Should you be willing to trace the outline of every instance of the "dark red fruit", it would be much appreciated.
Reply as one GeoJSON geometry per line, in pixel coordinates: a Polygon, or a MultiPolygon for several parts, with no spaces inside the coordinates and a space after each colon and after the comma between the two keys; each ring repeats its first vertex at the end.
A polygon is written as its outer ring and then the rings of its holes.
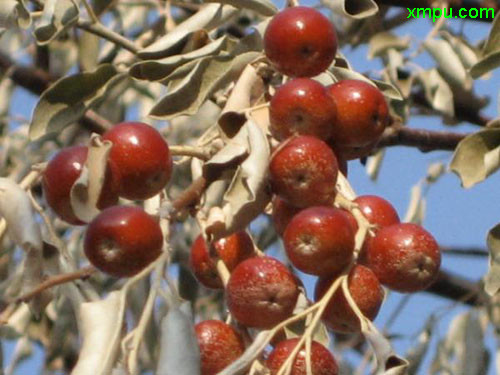
{"type": "Polygon", "coordinates": [[[382,284],[393,290],[401,292],[414,292],[426,289],[434,280],[438,273],[441,261],[439,246],[433,236],[419,225],[408,223],[401,223],[381,228],[370,242],[366,249],[366,265],[372,269],[382,284]]]}
{"type": "Polygon", "coordinates": [[[282,86],[278,88],[270,102],[270,130],[274,137],[281,141],[293,135],[309,135],[317,137],[323,140],[327,140],[331,135],[332,131],[332,125],[336,120],[336,110],[333,100],[324,86],[317,81],[307,78],[297,78],[289,81],[282,86]]]}
{"type": "Polygon", "coordinates": [[[356,198],[354,202],[358,204],[361,211],[365,217],[370,223],[375,225],[380,228],[399,223],[400,221],[398,214],[390,202],[378,196],[372,195],[363,195],[356,198]]]}
{"type": "MultiPolygon", "coordinates": [[[[371,320],[375,319],[383,302],[384,293],[379,281],[373,272],[368,268],[361,265],[356,265],[350,272],[348,278],[348,288],[354,301],[365,317],[371,320]]],[[[331,329],[336,332],[343,333],[352,333],[360,331],[360,324],[359,320],[349,305],[341,286],[339,288],[330,300],[323,314],[322,318],[325,324],[331,329]]],[[[334,282],[337,277],[333,276],[318,279],[315,289],[315,301],[320,300],[334,282]]]]}
{"type": "Polygon", "coordinates": [[[110,159],[115,162],[121,174],[121,196],[131,200],[144,200],[158,194],[167,184],[171,175],[173,166],[168,144],[156,129],[146,124],[137,122],[125,122],[116,125],[103,135],[103,139],[112,141],[113,145],[110,155],[110,159]]]}
{"type": "Polygon", "coordinates": [[[338,208],[317,206],[305,209],[294,216],[288,225],[283,236],[284,246],[289,259],[295,267],[305,273],[322,276],[340,272],[352,261],[355,243],[354,239],[355,233],[346,214],[338,208]]]}
{"type": "Polygon", "coordinates": [[[199,235],[192,245],[190,256],[190,266],[195,276],[200,283],[209,288],[219,289],[224,287],[217,271],[216,264],[218,259],[222,259],[230,272],[242,261],[254,255],[254,248],[252,240],[246,232],[241,231],[224,238],[214,241],[209,249],[202,235],[199,235]]]}
{"type": "MultiPolygon", "coordinates": [[[[88,150],[87,146],[73,146],[61,150],[48,164],[43,174],[42,183],[45,198],[48,204],[61,219],[73,225],[81,225],[85,223],[76,217],[71,204],[70,194],[72,186],[79,177],[87,160],[88,150]]],[[[116,166],[112,161],[108,161],[104,184],[98,201],[97,208],[102,209],[113,205],[118,202],[118,192],[120,188],[120,179],[119,172],[116,166]]]]}
{"type": "Polygon", "coordinates": [[[195,330],[200,348],[201,364],[201,375],[213,375],[217,374],[227,366],[241,356],[245,349],[241,335],[232,327],[219,320],[206,320],[195,325],[195,330]]]}
{"type": "Polygon", "coordinates": [[[390,121],[388,106],[382,93],[377,88],[366,82],[358,80],[343,80],[327,87],[327,89],[335,102],[337,110],[337,121],[333,123],[332,141],[340,148],[362,148],[368,146],[372,146],[379,138],[390,121]]]}
{"type": "Polygon", "coordinates": [[[264,37],[264,50],[267,57],[277,70],[286,75],[298,77],[310,77],[320,74],[328,68],[334,59],[337,48],[337,38],[335,30],[328,18],[313,8],[300,6],[285,9],[274,16],[266,29],[264,37]]]}
{"type": "Polygon", "coordinates": [[[317,138],[310,136],[298,136],[285,141],[273,154],[270,164],[270,179],[273,192],[292,205],[300,208],[321,205],[332,205],[336,194],[335,186],[338,173],[338,166],[336,156],[326,143],[317,138]]]}
{"type": "Polygon", "coordinates": [[[242,262],[232,272],[226,289],[227,305],[233,317],[242,324],[251,327],[265,329],[270,328],[290,316],[294,309],[299,293],[297,282],[294,275],[280,262],[273,258],[266,256],[262,257],[253,257],[242,262]]]}
{"type": "Polygon", "coordinates": [[[159,225],[154,218],[138,207],[130,206],[114,206],[104,210],[90,222],[84,237],[84,251],[91,264],[103,272],[116,277],[129,277],[139,272],[152,262],[160,255],[163,243],[163,236],[159,225]]]}
{"type": "Polygon", "coordinates": [[[282,236],[289,222],[290,222],[294,215],[301,211],[301,209],[293,206],[278,196],[273,197],[272,205],[273,207],[272,216],[274,227],[277,233],[282,236]]]}
{"type": "MultiPolygon", "coordinates": [[[[338,375],[338,366],[335,359],[328,349],[321,344],[315,341],[311,341],[311,348],[310,356],[311,364],[311,375],[338,375]]],[[[281,341],[270,354],[267,360],[266,364],[272,375],[276,375],[283,364],[295,348],[299,341],[298,337],[282,341],[281,341]]],[[[304,347],[300,349],[292,363],[291,375],[308,375],[306,365],[306,349],[304,347]]]]}

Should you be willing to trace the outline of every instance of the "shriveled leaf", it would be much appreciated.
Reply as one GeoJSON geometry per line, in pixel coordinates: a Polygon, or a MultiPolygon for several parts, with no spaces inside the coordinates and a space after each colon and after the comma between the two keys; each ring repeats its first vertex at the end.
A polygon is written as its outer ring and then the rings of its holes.
{"type": "Polygon", "coordinates": [[[100,211],[97,207],[101,194],[106,174],[108,156],[111,150],[112,144],[110,141],[103,141],[100,136],[93,134],[88,149],[88,155],[83,169],[80,175],[73,185],[70,195],[71,199],[71,205],[77,218],[84,222],[90,222],[94,217],[98,215],[100,211]]]}
{"type": "Polygon", "coordinates": [[[418,77],[424,88],[426,98],[430,105],[436,110],[452,117],[454,114],[454,110],[453,93],[448,84],[436,69],[431,69],[431,70],[418,73],[418,77]]]}
{"type": "Polygon", "coordinates": [[[56,132],[61,130],[68,125],[76,121],[93,105],[97,104],[102,98],[106,96],[106,92],[116,84],[120,82],[125,76],[118,74],[115,67],[109,64],[101,65],[101,66],[93,72],[80,73],[62,78],[57,81],[42,94],[35,108],[30,126],[29,133],[31,139],[35,140],[48,133],[56,132]]]}
{"type": "Polygon", "coordinates": [[[6,178],[0,178],[0,215],[6,220],[9,236],[17,245],[28,251],[33,248],[41,252],[43,245],[41,232],[38,224],[35,219],[35,215],[28,194],[16,183],[10,179],[6,178]]]}
{"type": "Polygon", "coordinates": [[[371,38],[369,42],[369,46],[368,57],[372,59],[377,56],[380,56],[386,53],[387,50],[391,49],[400,50],[404,50],[408,48],[410,44],[410,36],[403,37],[399,37],[389,32],[384,31],[376,34],[371,38]]]}
{"type": "Polygon", "coordinates": [[[25,0],[2,0],[2,5],[0,8],[0,29],[8,29],[13,26],[17,25],[25,29],[29,27],[31,23],[31,16],[27,7],[25,0]]]}
{"type": "Polygon", "coordinates": [[[267,16],[268,17],[272,16],[278,12],[277,7],[271,1],[267,0],[208,0],[207,2],[221,3],[222,4],[230,5],[236,8],[247,10],[251,10],[256,12],[263,16],[267,16]]]}
{"type": "Polygon", "coordinates": [[[500,66],[500,15],[497,15],[494,20],[489,34],[488,39],[482,51],[482,59],[476,64],[472,67],[470,72],[473,78],[477,78],[490,71],[500,66]]]}
{"type": "Polygon", "coordinates": [[[113,291],[105,299],[94,302],[88,302],[81,304],[79,312],[79,326],[83,338],[83,342],[79,357],[77,362],[70,375],[106,375],[110,374],[116,359],[119,347],[119,338],[122,334],[123,314],[123,306],[125,302],[125,296],[123,291],[113,291]]]}
{"type": "Polygon", "coordinates": [[[436,319],[432,314],[427,321],[423,329],[419,335],[417,339],[417,343],[409,349],[405,357],[406,357],[409,363],[408,372],[409,375],[416,375],[428,350],[429,346],[436,323],[436,319]]]}
{"type": "Polygon", "coordinates": [[[335,11],[348,17],[356,19],[361,19],[369,17],[375,15],[378,11],[378,6],[376,2],[372,0],[343,0],[337,1],[329,0],[324,3],[335,11]]]}
{"type": "Polygon", "coordinates": [[[395,86],[388,82],[372,79],[371,81],[374,83],[383,94],[387,98],[399,101],[401,101],[404,99],[401,93],[395,86]]]}
{"type": "Polygon", "coordinates": [[[382,150],[377,151],[377,153],[369,158],[366,164],[366,172],[368,176],[369,176],[371,180],[376,181],[378,177],[384,158],[385,153],[385,149],[380,149],[382,150]]]}
{"type": "Polygon", "coordinates": [[[500,288],[500,223],[491,229],[488,233],[487,240],[487,244],[489,251],[489,268],[487,273],[485,277],[485,291],[491,296],[495,296],[500,288]]]}
{"type": "Polygon", "coordinates": [[[460,177],[463,187],[469,188],[482,181],[494,172],[500,167],[500,128],[489,128],[477,132],[468,136],[459,143],[454,153],[450,166],[451,170],[460,177]]]}
{"type": "Polygon", "coordinates": [[[189,302],[184,302],[178,306],[171,304],[167,315],[162,319],[161,326],[161,336],[160,351],[156,375],[197,375],[201,374],[199,346],[194,329],[193,319],[191,314],[189,302]]]}
{"type": "Polygon", "coordinates": [[[129,72],[131,76],[137,79],[153,81],[158,81],[164,79],[178,67],[184,64],[197,59],[209,56],[215,56],[225,51],[232,42],[228,36],[226,35],[198,49],[185,54],[177,55],[172,56],[157,60],[152,60],[140,61],[136,63],[131,67],[129,72]]]}
{"type": "Polygon", "coordinates": [[[98,63],[99,49],[100,41],[99,37],[95,35],[88,32],[83,31],[80,38],[78,42],[78,46],[79,52],[78,54],[79,62],[83,71],[88,71],[93,70],[97,67],[98,63]]]}
{"type": "Polygon", "coordinates": [[[426,200],[422,193],[422,185],[419,183],[412,187],[410,195],[410,200],[407,211],[405,215],[404,222],[416,223],[417,224],[422,224],[425,214],[426,200]]]}
{"type": "Polygon", "coordinates": [[[172,30],[149,46],[138,52],[138,56],[143,60],[158,59],[166,57],[179,52],[191,34],[201,29],[210,31],[225,22],[238,13],[239,10],[229,5],[209,4],[203,8],[192,16],[178,25],[172,30]]]}
{"type": "Polygon", "coordinates": [[[34,35],[39,45],[47,44],[69,27],[76,23],[78,21],[79,13],[79,8],[74,0],[46,0],[44,4],[43,14],[37,26],[34,31],[34,35]]]}
{"type": "Polygon", "coordinates": [[[430,39],[423,42],[424,46],[438,64],[438,70],[444,79],[454,85],[460,86],[469,89],[472,87],[472,79],[468,74],[461,60],[448,41],[440,39],[430,39]]]}
{"type": "Polygon", "coordinates": [[[390,343],[377,329],[372,323],[367,320],[368,328],[363,334],[373,350],[377,361],[377,369],[375,373],[377,375],[407,375],[408,361],[394,353],[390,343]]]}
{"type": "Polygon", "coordinates": [[[454,35],[448,31],[441,31],[440,34],[450,45],[460,59],[462,63],[466,69],[470,69],[473,65],[477,63],[479,59],[479,51],[468,43],[464,38],[454,35]]]}
{"type": "Polygon", "coordinates": [[[168,119],[182,115],[191,115],[197,113],[199,109],[210,94],[223,87],[238,76],[247,64],[256,58],[260,54],[257,52],[246,52],[235,57],[229,56],[225,56],[207,57],[199,60],[189,74],[182,79],[169,93],[158,101],[155,106],[151,109],[150,116],[154,118],[163,119],[168,119]]]}

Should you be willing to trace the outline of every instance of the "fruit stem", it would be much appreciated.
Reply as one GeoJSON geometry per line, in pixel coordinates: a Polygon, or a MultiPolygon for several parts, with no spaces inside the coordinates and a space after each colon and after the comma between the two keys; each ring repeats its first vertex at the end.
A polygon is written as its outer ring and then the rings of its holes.
{"type": "Polygon", "coordinates": [[[205,161],[209,160],[209,155],[201,149],[197,147],[188,146],[180,145],[172,145],[168,147],[172,156],[183,156],[194,157],[199,159],[205,161]]]}
{"type": "Polygon", "coordinates": [[[230,276],[230,273],[227,267],[222,259],[218,259],[216,263],[217,273],[218,271],[219,276],[221,279],[224,286],[224,288],[227,284],[230,276]]]}

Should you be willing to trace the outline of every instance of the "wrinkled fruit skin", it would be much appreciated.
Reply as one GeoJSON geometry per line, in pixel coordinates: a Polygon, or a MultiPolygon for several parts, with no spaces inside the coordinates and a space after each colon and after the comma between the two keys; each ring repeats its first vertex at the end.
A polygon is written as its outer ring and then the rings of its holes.
{"type": "MultiPolygon", "coordinates": [[[[72,207],[70,198],[71,188],[82,172],[85,163],[87,159],[88,149],[86,146],[73,146],[61,150],[48,164],[43,174],[42,183],[45,198],[48,204],[57,215],[63,220],[70,224],[77,225],[86,224],[76,217],[72,207]]],[[[108,161],[104,184],[98,201],[97,208],[102,209],[115,205],[118,201],[118,194],[120,187],[120,177],[119,172],[116,166],[112,161],[108,161]]]]}
{"type": "MultiPolygon", "coordinates": [[[[372,147],[378,140],[386,127],[390,124],[390,119],[388,106],[382,93],[375,87],[363,81],[357,80],[343,80],[327,87],[327,89],[334,101],[337,109],[337,120],[333,125],[333,135],[332,140],[340,149],[372,147]]],[[[346,149],[342,152],[347,155],[346,149]]]]}
{"type": "Polygon", "coordinates": [[[235,319],[245,326],[263,329],[270,328],[288,317],[292,314],[298,297],[299,291],[296,279],[286,266],[274,258],[264,256],[250,258],[239,264],[232,272],[226,289],[227,303],[229,310],[235,319]]]}
{"type": "Polygon", "coordinates": [[[308,7],[298,6],[285,9],[274,16],[267,28],[264,37],[264,50],[267,57],[279,72],[294,77],[310,77],[320,74],[328,68],[334,59],[337,48],[337,38],[335,30],[329,19],[315,9],[308,7]]]}
{"type": "Polygon", "coordinates": [[[152,262],[160,255],[163,242],[163,236],[159,224],[141,208],[132,206],[115,206],[106,209],[93,219],[88,226],[84,239],[84,251],[91,264],[103,272],[115,277],[130,277],[139,272],[152,262]]]}
{"type": "Polygon", "coordinates": [[[290,222],[294,215],[301,211],[301,209],[293,206],[284,200],[277,196],[273,197],[272,206],[273,207],[272,214],[272,218],[275,230],[281,236],[282,236],[289,222],[290,222]]]}
{"type": "MultiPolygon", "coordinates": [[[[370,320],[374,320],[378,313],[384,298],[384,293],[379,281],[373,272],[368,268],[361,265],[356,265],[350,272],[348,278],[348,287],[351,295],[362,313],[370,320]]],[[[354,333],[360,331],[360,324],[359,320],[349,305],[349,304],[340,285],[328,304],[322,317],[323,322],[332,330],[339,333],[354,333]]],[[[318,301],[328,290],[337,277],[326,277],[318,279],[315,289],[315,300],[318,301]]]]}
{"type": "Polygon", "coordinates": [[[331,135],[332,131],[332,125],[336,120],[336,109],[333,100],[323,85],[316,81],[308,78],[297,78],[289,81],[282,86],[278,88],[270,102],[270,130],[274,137],[280,141],[282,141],[293,135],[309,135],[317,137],[323,140],[327,140],[331,135]]]}
{"type": "Polygon", "coordinates": [[[366,249],[365,264],[372,269],[382,284],[393,290],[408,293],[426,289],[435,279],[439,271],[441,260],[441,255],[438,244],[432,235],[419,225],[408,223],[401,223],[381,228],[370,242],[366,249]]]}
{"type": "Polygon", "coordinates": [[[223,284],[217,272],[216,263],[219,258],[223,260],[229,271],[232,271],[238,264],[254,255],[254,248],[252,240],[246,232],[241,231],[227,237],[214,241],[211,247],[208,248],[203,236],[199,235],[194,242],[191,249],[190,258],[190,267],[197,280],[206,287],[215,289],[219,289],[223,288],[223,284]]]}
{"type": "Polygon", "coordinates": [[[168,145],[159,132],[153,127],[143,123],[135,122],[125,122],[116,125],[103,135],[103,139],[114,142],[109,156],[121,172],[121,187],[120,196],[132,200],[144,200],[152,197],[160,192],[167,184],[171,176],[173,165],[168,145]]]}
{"type": "Polygon", "coordinates": [[[347,215],[341,210],[334,207],[318,206],[305,209],[294,216],[288,225],[283,236],[284,246],[288,257],[293,265],[298,269],[306,273],[321,276],[325,276],[342,271],[352,260],[355,242],[355,234],[347,215]]]}
{"type": "Polygon", "coordinates": [[[271,185],[273,192],[292,205],[300,208],[332,204],[336,193],[335,186],[338,174],[338,166],[336,156],[326,143],[317,138],[309,136],[299,136],[291,138],[281,144],[272,156],[269,168],[271,185]]]}
{"type": "Polygon", "coordinates": [[[201,365],[201,375],[213,375],[217,374],[227,366],[241,356],[245,349],[243,341],[239,333],[231,326],[219,320],[206,320],[195,325],[195,331],[200,349],[201,365]]]}
{"type": "MultiPolygon", "coordinates": [[[[335,359],[328,349],[321,344],[315,341],[311,341],[311,365],[312,375],[338,375],[338,366],[335,359]]],[[[282,365],[287,359],[298,343],[300,339],[296,338],[281,341],[270,354],[267,360],[266,364],[272,375],[276,375],[282,365]]],[[[304,346],[297,354],[292,365],[291,375],[307,375],[306,364],[306,350],[304,346]]]]}

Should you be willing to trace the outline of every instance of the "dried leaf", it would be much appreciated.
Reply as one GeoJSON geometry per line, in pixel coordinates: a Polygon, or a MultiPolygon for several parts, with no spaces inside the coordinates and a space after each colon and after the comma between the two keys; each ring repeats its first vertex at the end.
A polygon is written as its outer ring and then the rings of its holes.
{"type": "Polygon", "coordinates": [[[39,45],[43,45],[50,42],[65,30],[77,22],[79,15],[79,8],[74,0],[46,0],[44,4],[43,14],[37,26],[34,31],[34,35],[39,45]]]}
{"type": "Polygon", "coordinates": [[[76,121],[93,105],[97,104],[115,84],[119,83],[125,77],[117,72],[116,68],[109,64],[102,65],[93,72],[80,73],[62,78],[49,87],[41,96],[35,108],[30,126],[29,133],[31,140],[35,140],[48,133],[56,132],[61,130],[68,125],[76,121]]]}
{"type": "Polygon", "coordinates": [[[208,4],[192,16],[178,25],[172,30],[149,46],[138,52],[138,56],[143,60],[158,59],[166,57],[179,52],[191,34],[201,29],[209,31],[217,27],[238,13],[239,10],[229,5],[208,4]]]}
{"type": "Polygon", "coordinates": [[[113,291],[105,299],[94,302],[81,303],[79,314],[80,329],[83,337],[83,342],[79,357],[77,362],[70,375],[109,375],[115,362],[119,347],[119,338],[122,332],[123,316],[123,309],[125,302],[125,295],[123,291],[113,291]]]}
{"type": "Polygon", "coordinates": [[[81,68],[84,71],[88,71],[96,69],[98,62],[98,58],[100,51],[99,47],[100,45],[100,41],[99,37],[95,35],[85,31],[83,31],[78,42],[78,57],[81,68]]]}
{"type": "Polygon", "coordinates": [[[200,355],[198,343],[194,329],[194,325],[189,302],[183,302],[178,306],[172,303],[166,316],[162,319],[161,326],[161,338],[160,351],[156,375],[197,375],[201,374],[200,361],[200,355]]]}
{"type": "Polygon", "coordinates": [[[462,63],[466,69],[470,69],[473,65],[477,63],[479,59],[479,53],[476,48],[470,45],[464,38],[456,36],[452,34],[448,31],[441,31],[440,34],[450,45],[460,59],[462,63]]]}
{"type": "Polygon", "coordinates": [[[425,216],[426,199],[422,194],[422,185],[419,183],[412,187],[410,195],[410,200],[407,211],[405,215],[404,222],[408,222],[418,224],[422,224],[425,216]]]}
{"type": "Polygon", "coordinates": [[[483,48],[482,53],[483,58],[476,64],[471,68],[470,73],[473,78],[477,78],[490,71],[500,66],[500,15],[497,15],[494,20],[486,43],[483,48]]]}
{"type": "Polygon", "coordinates": [[[487,240],[487,244],[489,251],[489,266],[488,271],[485,277],[485,291],[491,296],[495,296],[500,288],[500,223],[491,229],[488,233],[487,240]]]}
{"type": "Polygon", "coordinates": [[[260,54],[257,52],[246,52],[235,57],[229,56],[224,56],[208,57],[200,59],[190,71],[169,93],[159,100],[151,110],[149,115],[154,118],[161,119],[170,119],[182,115],[192,115],[196,113],[210,94],[223,87],[237,77],[248,63],[255,59],[260,54]]]}
{"type": "Polygon", "coordinates": [[[3,0],[2,5],[0,8],[0,29],[8,29],[16,24],[23,29],[27,29],[31,24],[31,16],[24,0],[3,0]]]}
{"type": "Polygon", "coordinates": [[[410,44],[410,36],[403,37],[399,37],[389,32],[384,31],[376,34],[370,39],[369,44],[368,58],[372,59],[377,56],[381,56],[385,54],[389,49],[399,51],[404,50],[408,48],[410,44]]]}
{"type": "Polygon", "coordinates": [[[269,17],[272,16],[278,12],[277,8],[271,1],[267,0],[209,0],[206,2],[212,2],[230,5],[236,8],[247,10],[251,10],[263,16],[269,17]]]}
{"type": "Polygon", "coordinates": [[[329,0],[325,3],[333,10],[341,14],[354,19],[361,19],[369,17],[375,15],[379,10],[378,6],[376,2],[372,0],[343,0],[337,1],[329,0]]]}
{"type": "Polygon", "coordinates": [[[431,106],[436,110],[452,117],[454,116],[454,112],[453,93],[448,84],[436,69],[432,69],[428,71],[422,71],[417,76],[424,88],[426,98],[431,106]]]}
{"type": "Polygon", "coordinates": [[[80,175],[73,185],[70,193],[71,201],[71,205],[77,218],[84,222],[90,222],[94,217],[98,215],[100,211],[97,206],[104,183],[106,173],[108,156],[111,150],[112,144],[110,141],[103,141],[99,135],[93,134],[90,140],[87,159],[80,175]]]}
{"type": "Polygon", "coordinates": [[[409,362],[408,373],[410,375],[416,375],[428,350],[429,346],[436,323],[436,319],[432,314],[427,321],[423,329],[419,335],[417,341],[416,345],[410,348],[405,356],[409,362]]]}
{"type": "Polygon", "coordinates": [[[457,174],[460,178],[464,188],[469,188],[482,181],[495,171],[500,167],[500,128],[489,128],[477,132],[468,136],[459,143],[454,153],[450,166],[451,170],[457,174]]]}

